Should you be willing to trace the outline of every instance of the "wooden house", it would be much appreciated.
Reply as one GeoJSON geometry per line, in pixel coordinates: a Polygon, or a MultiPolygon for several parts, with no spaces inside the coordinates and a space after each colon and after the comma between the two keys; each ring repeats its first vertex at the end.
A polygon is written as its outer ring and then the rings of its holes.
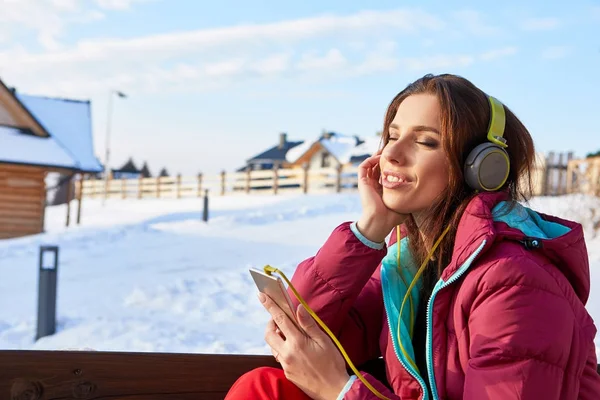
{"type": "Polygon", "coordinates": [[[287,154],[293,149],[303,144],[303,141],[288,141],[287,134],[282,132],[279,136],[279,140],[277,144],[247,160],[245,166],[237,170],[239,172],[243,172],[249,170],[271,170],[275,168],[288,168],[292,165],[288,161],[287,154]]]}
{"type": "Polygon", "coordinates": [[[306,142],[287,153],[287,160],[291,167],[297,168],[306,166],[310,169],[346,167],[356,166],[370,156],[376,153],[379,147],[381,141],[380,137],[375,136],[364,139],[354,136],[346,135],[333,132],[323,132],[321,136],[314,142],[306,142]]]}
{"type": "Polygon", "coordinates": [[[43,232],[46,201],[46,177],[49,172],[61,173],[72,179],[75,174],[102,172],[102,166],[94,155],[93,151],[90,102],[24,95],[10,89],[0,80],[0,239],[17,237],[43,232]]]}

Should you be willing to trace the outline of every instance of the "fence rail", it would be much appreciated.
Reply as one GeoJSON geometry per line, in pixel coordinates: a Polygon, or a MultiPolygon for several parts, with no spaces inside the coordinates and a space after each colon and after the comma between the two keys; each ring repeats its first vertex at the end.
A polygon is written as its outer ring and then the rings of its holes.
{"type": "Polygon", "coordinates": [[[214,175],[206,175],[200,174],[195,177],[185,176],[130,179],[110,179],[106,181],[92,178],[77,181],[77,193],[86,198],[118,198],[122,199],[133,198],[141,199],[146,198],[172,198],[201,197],[206,189],[213,195],[224,195],[256,193],[299,193],[340,192],[357,188],[357,167],[352,168],[288,169],[279,169],[230,173],[224,172],[214,175]]]}
{"type": "MultiPolygon", "coordinates": [[[[219,174],[207,175],[146,178],[132,179],[111,179],[107,181],[91,178],[77,181],[76,194],[79,198],[141,199],[148,198],[178,198],[201,197],[207,189],[211,196],[257,193],[262,194],[295,193],[318,193],[351,191],[357,189],[358,175],[358,167],[339,167],[314,169],[298,168],[251,171],[230,173],[224,171],[219,174]]],[[[577,192],[600,196],[600,157],[585,159],[573,159],[573,153],[560,153],[550,152],[545,156],[538,155],[532,175],[533,195],[560,195],[577,192]]]]}

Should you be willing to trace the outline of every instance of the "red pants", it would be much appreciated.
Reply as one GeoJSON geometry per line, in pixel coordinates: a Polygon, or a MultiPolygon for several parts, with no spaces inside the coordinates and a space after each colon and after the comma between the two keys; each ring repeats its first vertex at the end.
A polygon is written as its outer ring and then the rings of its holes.
{"type": "Polygon", "coordinates": [[[224,400],[244,400],[248,399],[255,400],[276,400],[280,399],[291,400],[312,400],[307,395],[285,377],[283,370],[277,368],[267,367],[262,367],[253,370],[241,376],[233,385],[226,396],[224,400]]]}

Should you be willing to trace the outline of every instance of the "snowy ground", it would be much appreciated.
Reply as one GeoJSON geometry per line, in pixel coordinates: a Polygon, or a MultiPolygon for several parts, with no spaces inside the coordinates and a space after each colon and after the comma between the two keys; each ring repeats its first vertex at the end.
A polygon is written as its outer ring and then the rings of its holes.
{"type": "MultiPolygon", "coordinates": [[[[82,227],[64,229],[65,206],[51,207],[47,212],[47,234],[0,242],[0,349],[44,349],[91,348],[99,350],[208,353],[270,353],[263,341],[263,330],[268,316],[256,298],[256,290],[247,271],[249,267],[261,267],[267,263],[279,267],[291,277],[295,265],[315,253],[334,227],[344,221],[356,219],[361,211],[356,193],[343,195],[237,196],[211,199],[211,219],[209,224],[202,223],[202,199],[125,201],[111,200],[104,208],[99,201],[85,201],[82,227]],[[38,247],[43,244],[60,245],[58,313],[58,333],[34,342],[36,324],[38,247]]],[[[577,196],[555,198],[536,198],[529,205],[544,212],[576,220],[584,224],[590,255],[592,279],[592,294],[587,308],[600,323],[600,236],[594,239],[593,222],[600,219],[592,210],[597,209],[600,215],[600,199],[577,196]]],[[[596,344],[600,351],[600,334],[596,344]]]]}

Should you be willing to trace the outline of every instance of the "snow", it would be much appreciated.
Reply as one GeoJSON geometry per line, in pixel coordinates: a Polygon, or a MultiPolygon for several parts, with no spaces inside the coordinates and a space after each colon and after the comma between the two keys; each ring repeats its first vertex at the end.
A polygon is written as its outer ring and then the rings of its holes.
{"type": "Polygon", "coordinates": [[[90,102],[33,96],[16,93],[17,98],[23,104],[66,151],[74,161],[78,169],[88,172],[100,172],[103,168],[94,154],[93,145],[90,102]]]}
{"type": "Polygon", "coordinates": [[[290,163],[294,163],[311,148],[314,143],[315,142],[308,141],[304,141],[303,143],[296,146],[290,149],[286,154],[286,161],[290,163]]]}
{"type": "MultiPolygon", "coordinates": [[[[208,224],[202,222],[202,199],[109,200],[104,208],[99,200],[84,199],[81,227],[64,228],[65,205],[47,209],[47,233],[19,239],[0,241],[0,272],[4,278],[0,282],[0,349],[47,349],[90,348],[105,351],[271,354],[262,337],[269,316],[259,303],[247,268],[270,264],[278,267],[291,277],[298,262],[315,254],[337,224],[358,218],[361,207],[356,193],[326,195],[230,196],[210,198],[211,218],[208,224]],[[60,246],[57,313],[58,329],[56,334],[34,342],[37,304],[38,248],[43,244],[60,246]]],[[[535,198],[530,205],[542,212],[576,220],[584,224],[590,257],[592,293],[587,307],[596,321],[600,321],[600,237],[595,237],[594,224],[600,220],[600,199],[577,195],[552,198],[535,198]]],[[[596,341],[600,355],[600,334],[596,341]]]]}
{"type": "Polygon", "coordinates": [[[4,126],[0,126],[0,162],[16,163],[73,168],[77,167],[72,158],[56,141],[53,137],[44,138],[29,134],[23,133],[18,129],[4,126]]]}
{"type": "Polygon", "coordinates": [[[322,138],[320,141],[323,147],[338,160],[339,163],[343,164],[347,164],[350,160],[357,145],[357,139],[356,137],[337,134],[333,134],[330,138],[322,138]]]}

